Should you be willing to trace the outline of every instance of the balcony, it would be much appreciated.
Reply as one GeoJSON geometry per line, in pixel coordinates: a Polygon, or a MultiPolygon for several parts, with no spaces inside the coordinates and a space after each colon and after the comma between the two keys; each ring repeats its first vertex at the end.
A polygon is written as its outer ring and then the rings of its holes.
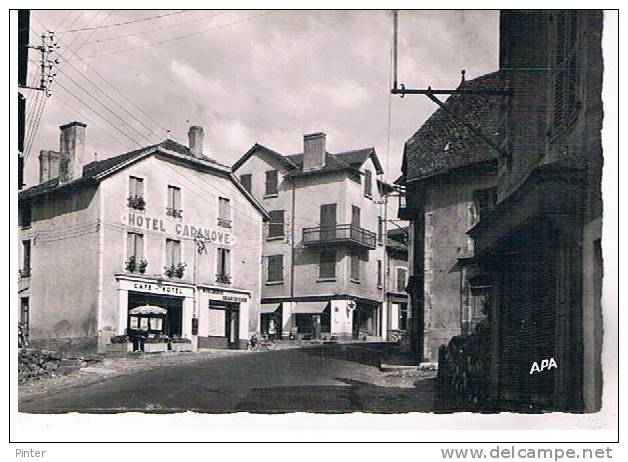
{"type": "Polygon", "coordinates": [[[166,207],[166,215],[169,216],[176,218],[182,218],[182,211],[183,210],[170,207],[166,207]]]}
{"type": "Polygon", "coordinates": [[[340,224],[336,225],[307,228],[303,229],[303,246],[312,247],[333,244],[344,244],[351,247],[372,250],[376,248],[376,233],[352,224],[340,224]]]}

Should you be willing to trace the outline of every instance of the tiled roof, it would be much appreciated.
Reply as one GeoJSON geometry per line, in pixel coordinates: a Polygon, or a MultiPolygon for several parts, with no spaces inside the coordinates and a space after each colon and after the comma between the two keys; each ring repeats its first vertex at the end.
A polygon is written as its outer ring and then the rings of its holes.
{"type": "MultiPolygon", "coordinates": [[[[478,163],[497,160],[498,153],[467,127],[455,119],[442,108],[438,108],[410,139],[405,143],[402,171],[406,181],[416,180],[444,173],[450,170],[478,163]]],[[[453,94],[444,102],[448,109],[479,130],[499,146],[503,137],[503,125],[505,118],[505,105],[506,101],[505,96],[469,94],[453,94]]],[[[458,89],[506,90],[506,83],[497,71],[465,82],[458,89]]]]}
{"type": "Polygon", "coordinates": [[[20,192],[18,196],[20,200],[27,199],[44,194],[82,184],[94,181],[97,176],[115,167],[156,148],[160,147],[184,155],[189,156],[191,160],[198,159],[215,164],[220,167],[229,168],[206,156],[202,156],[198,158],[194,157],[186,146],[169,139],[162,142],[98,161],[94,161],[87,164],[83,167],[83,173],[82,177],[73,179],[65,183],[59,183],[59,179],[55,178],[20,192]]]}

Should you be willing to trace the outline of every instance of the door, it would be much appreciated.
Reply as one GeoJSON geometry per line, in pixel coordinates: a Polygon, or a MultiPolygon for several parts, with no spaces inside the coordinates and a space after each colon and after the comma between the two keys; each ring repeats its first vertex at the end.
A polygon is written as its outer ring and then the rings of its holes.
{"type": "Polygon", "coordinates": [[[336,216],[336,203],[332,204],[324,204],[320,206],[320,214],[321,236],[321,240],[332,240],[336,238],[336,223],[337,225],[336,216]]]}
{"type": "Polygon", "coordinates": [[[227,339],[228,343],[228,347],[232,349],[239,349],[239,308],[238,304],[233,304],[237,306],[230,306],[226,308],[225,324],[225,332],[227,339]]]}

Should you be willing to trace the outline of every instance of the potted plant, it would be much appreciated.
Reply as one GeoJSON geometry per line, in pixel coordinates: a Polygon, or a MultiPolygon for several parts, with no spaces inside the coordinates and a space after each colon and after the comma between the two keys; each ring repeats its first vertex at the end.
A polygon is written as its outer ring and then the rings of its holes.
{"type": "Polygon", "coordinates": [[[176,265],[174,269],[174,276],[178,278],[182,278],[184,274],[185,267],[187,266],[186,264],[181,262],[176,265]]]}
{"type": "Polygon", "coordinates": [[[147,353],[162,352],[166,352],[168,344],[166,338],[159,336],[149,337],[144,340],[144,352],[147,353]]]}
{"type": "Polygon", "coordinates": [[[170,341],[171,351],[177,352],[181,352],[192,351],[192,343],[190,339],[183,337],[173,336],[170,341]]]}
{"type": "Polygon", "coordinates": [[[129,272],[135,272],[136,270],[137,265],[136,258],[135,256],[131,256],[126,260],[125,265],[125,269],[129,272]]]}
{"type": "Polygon", "coordinates": [[[132,342],[130,342],[128,335],[118,335],[110,337],[110,343],[106,345],[106,353],[127,353],[132,352],[133,346],[132,342]]]}
{"type": "Polygon", "coordinates": [[[164,269],[164,273],[167,277],[171,278],[174,276],[175,270],[175,265],[171,265],[169,266],[165,266],[164,269]]]}
{"type": "Polygon", "coordinates": [[[128,207],[138,210],[144,210],[145,208],[146,203],[143,197],[141,196],[130,196],[127,200],[128,207]]]}
{"type": "Polygon", "coordinates": [[[143,259],[139,261],[137,265],[137,269],[139,273],[144,274],[146,270],[148,263],[146,259],[143,259]]]}

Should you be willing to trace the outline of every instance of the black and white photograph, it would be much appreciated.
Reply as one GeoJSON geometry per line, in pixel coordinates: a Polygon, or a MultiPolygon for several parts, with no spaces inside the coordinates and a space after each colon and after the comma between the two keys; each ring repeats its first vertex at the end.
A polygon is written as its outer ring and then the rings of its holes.
{"type": "MultiPolygon", "coordinates": [[[[618,441],[619,320],[618,307],[618,10],[595,9],[466,9],[415,9],[438,5],[416,4],[400,9],[256,9],[170,9],[179,5],[117,5],[10,9],[9,149],[8,182],[11,209],[8,329],[12,442],[214,441],[235,422],[244,422],[238,441],[326,440],[306,431],[309,424],[329,431],[341,422],[357,433],[402,425],[406,434],[376,433],[371,442],[425,441],[419,429],[442,433],[431,441],[468,441],[464,434],[449,438],[447,430],[487,430],[477,441],[500,441],[490,430],[511,430],[508,441],[618,441]],[[172,430],[189,426],[201,435],[172,430]],[[253,431],[278,431],[265,438],[253,431]]],[[[546,457],[613,459],[612,446],[595,445],[546,457]]],[[[445,453],[433,446],[433,459],[542,458],[513,450],[512,455],[445,453]]],[[[33,460],[33,444],[14,446],[10,457],[33,460]]]]}

